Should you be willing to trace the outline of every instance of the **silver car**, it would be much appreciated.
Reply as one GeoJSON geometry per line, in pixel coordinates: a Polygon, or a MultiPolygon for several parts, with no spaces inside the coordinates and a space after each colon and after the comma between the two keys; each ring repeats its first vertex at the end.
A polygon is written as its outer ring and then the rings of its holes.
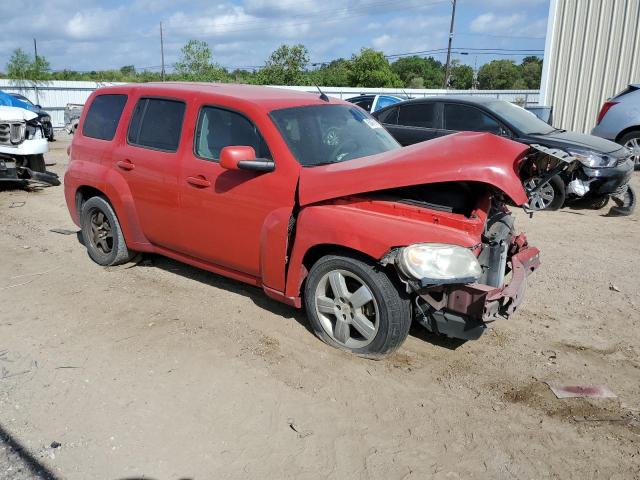
{"type": "Polygon", "coordinates": [[[614,141],[625,146],[631,150],[636,170],[640,170],[640,84],[630,84],[627,88],[604,103],[597,118],[596,127],[592,130],[591,134],[597,136],[614,141]]]}

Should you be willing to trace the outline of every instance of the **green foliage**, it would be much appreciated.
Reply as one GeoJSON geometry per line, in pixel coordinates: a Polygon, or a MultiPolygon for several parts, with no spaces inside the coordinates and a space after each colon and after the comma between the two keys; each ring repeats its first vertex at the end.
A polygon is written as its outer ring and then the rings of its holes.
{"type": "Polygon", "coordinates": [[[190,81],[201,81],[205,82],[224,81],[228,80],[228,73],[218,65],[212,62],[212,52],[209,46],[206,42],[197,40],[189,40],[181,50],[180,59],[174,64],[175,72],[180,78],[190,81]]]}
{"type": "Polygon", "coordinates": [[[362,87],[403,87],[404,85],[401,79],[391,68],[383,53],[369,48],[363,48],[358,55],[353,55],[351,62],[351,66],[349,78],[351,86],[362,87]]]}
{"type": "Polygon", "coordinates": [[[520,75],[519,67],[511,60],[494,60],[481,67],[478,73],[478,80],[480,89],[511,89],[520,75]]]}
{"type": "Polygon", "coordinates": [[[312,74],[313,79],[317,85],[330,86],[345,86],[350,85],[351,63],[349,60],[341,58],[342,59],[335,60],[321,67],[312,74]]]}
{"type": "Polygon", "coordinates": [[[35,82],[48,80],[50,75],[49,73],[50,67],[49,62],[42,56],[33,59],[25,52],[19,48],[14,51],[7,64],[7,74],[11,80],[25,80],[35,82]]]}
{"type": "Polygon", "coordinates": [[[444,77],[443,64],[432,57],[424,58],[417,56],[410,56],[397,59],[391,66],[392,70],[398,75],[406,87],[415,88],[440,88],[444,77]]]}
{"type": "Polygon", "coordinates": [[[274,51],[267,60],[264,67],[257,74],[258,83],[262,84],[281,85],[299,85],[307,83],[305,76],[306,67],[309,61],[309,54],[307,48],[301,44],[291,46],[283,44],[274,51]]]}
{"type": "MultiPolygon", "coordinates": [[[[420,88],[441,88],[444,76],[444,65],[432,57],[423,58],[418,56],[403,57],[390,64],[382,52],[365,47],[349,59],[340,58],[318,68],[309,70],[309,52],[304,45],[281,45],[269,56],[264,67],[256,72],[239,69],[230,72],[212,61],[212,50],[205,41],[190,40],[183,47],[173,73],[166,73],[165,79],[171,81],[233,82],[238,83],[283,85],[311,85],[363,87],[420,88]]],[[[69,70],[50,72],[49,64],[43,56],[34,59],[22,50],[17,48],[13,53],[6,67],[8,77],[17,81],[38,82],[49,80],[79,80],[109,82],[144,82],[161,81],[160,71],[137,71],[134,65],[125,65],[118,69],[84,72],[69,70]]],[[[510,60],[494,60],[482,66],[478,75],[480,89],[539,89],[542,66],[542,58],[528,55],[519,66],[510,60]]],[[[471,67],[454,60],[451,66],[451,89],[472,89],[473,71],[471,67]]]]}
{"type": "Polygon", "coordinates": [[[470,66],[461,64],[458,59],[451,62],[450,73],[450,88],[461,90],[471,89],[473,85],[473,68],[470,66]]]}

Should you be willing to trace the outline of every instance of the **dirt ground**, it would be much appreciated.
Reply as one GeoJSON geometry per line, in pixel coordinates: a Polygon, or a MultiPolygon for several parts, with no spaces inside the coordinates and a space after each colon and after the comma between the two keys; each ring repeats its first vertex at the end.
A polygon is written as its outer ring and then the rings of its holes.
{"type": "MultiPolygon", "coordinates": [[[[310,333],[303,313],[268,299],[260,290],[157,256],[148,256],[135,267],[102,268],[92,262],[76,236],[50,232],[53,227],[77,231],[67,213],[62,186],[29,192],[14,190],[0,192],[0,479],[46,478],[53,479],[197,479],[220,478],[439,479],[640,478],[640,213],[622,219],[603,216],[604,211],[565,210],[535,214],[532,219],[518,212],[518,225],[542,251],[543,266],[530,280],[526,302],[512,320],[497,322],[481,340],[462,344],[437,338],[416,327],[399,352],[384,361],[369,361],[326,347],[310,333]],[[546,384],[605,384],[619,396],[613,400],[556,399],[546,384]]],[[[54,143],[48,158],[58,163],[50,169],[62,174],[66,165],[66,139],[54,143]]],[[[640,192],[640,172],[632,181],[640,192]]]]}

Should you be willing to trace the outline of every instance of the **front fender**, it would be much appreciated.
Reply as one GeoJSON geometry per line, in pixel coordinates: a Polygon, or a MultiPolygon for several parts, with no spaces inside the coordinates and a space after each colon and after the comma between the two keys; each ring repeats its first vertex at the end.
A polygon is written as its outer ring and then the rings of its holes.
{"type": "Polygon", "coordinates": [[[326,204],[306,207],[299,214],[296,226],[296,234],[289,264],[285,293],[287,297],[296,297],[300,295],[300,287],[306,276],[306,269],[303,264],[304,257],[311,248],[320,245],[336,245],[360,252],[379,261],[391,248],[422,242],[448,243],[473,248],[479,241],[478,237],[470,232],[420,220],[356,208],[347,204],[326,204]]]}

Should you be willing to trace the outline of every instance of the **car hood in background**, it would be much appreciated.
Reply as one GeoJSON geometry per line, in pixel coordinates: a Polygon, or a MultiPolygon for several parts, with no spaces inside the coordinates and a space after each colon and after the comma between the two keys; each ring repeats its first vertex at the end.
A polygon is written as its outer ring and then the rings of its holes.
{"type": "Polygon", "coordinates": [[[585,150],[593,150],[598,152],[610,154],[621,150],[621,146],[614,142],[598,137],[591,135],[565,131],[559,131],[544,135],[529,135],[528,137],[544,145],[558,147],[565,149],[572,148],[577,148],[585,150]]]}
{"type": "Polygon", "coordinates": [[[299,196],[300,205],[304,205],[351,195],[414,185],[458,181],[480,182],[491,185],[502,191],[518,205],[524,205],[528,200],[518,174],[519,163],[529,146],[487,133],[463,132],[375,155],[328,165],[302,168],[300,173],[299,196]]]}
{"type": "Polygon", "coordinates": [[[28,121],[38,117],[38,116],[35,112],[21,108],[9,106],[0,106],[0,121],[28,121]]]}

